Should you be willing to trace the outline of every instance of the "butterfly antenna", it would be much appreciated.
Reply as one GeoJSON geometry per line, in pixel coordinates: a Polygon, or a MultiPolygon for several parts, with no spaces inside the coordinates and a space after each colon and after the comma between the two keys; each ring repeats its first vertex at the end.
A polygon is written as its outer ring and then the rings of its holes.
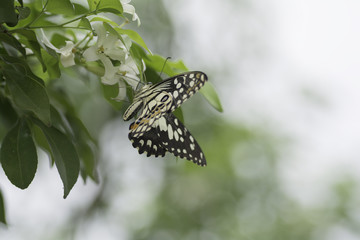
{"type": "Polygon", "coordinates": [[[165,67],[166,63],[170,58],[171,60],[171,57],[167,57],[162,67],[162,69],[159,76],[160,78],[161,81],[161,76],[165,67]]]}

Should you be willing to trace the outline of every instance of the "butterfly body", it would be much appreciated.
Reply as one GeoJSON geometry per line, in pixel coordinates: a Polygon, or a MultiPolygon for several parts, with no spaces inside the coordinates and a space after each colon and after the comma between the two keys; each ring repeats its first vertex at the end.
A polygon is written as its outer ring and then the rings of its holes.
{"type": "Polygon", "coordinates": [[[170,152],[179,157],[188,159],[201,166],[206,166],[206,161],[204,155],[199,145],[190,133],[180,121],[171,113],[178,107],[201,88],[207,80],[206,74],[198,71],[193,71],[175,76],[153,85],[146,85],[135,95],[133,103],[128,107],[123,116],[124,120],[128,120],[133,117],[142,109],[137,119],[130,126],[129,138],[135,148],[137,148],[140,154],[146,152],[147,156],[153,155],[158,156],[164,156],[166,152],[170,152]]]}

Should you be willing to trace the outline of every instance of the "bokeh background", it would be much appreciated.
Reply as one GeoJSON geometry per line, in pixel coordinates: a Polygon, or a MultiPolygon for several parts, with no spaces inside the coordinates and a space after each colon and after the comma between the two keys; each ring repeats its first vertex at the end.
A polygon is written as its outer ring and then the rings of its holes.
{"type": "Polygon", "coordinates": [[[76,101],[82,118],[93,135],[100,137],[99,168],[100,183],[78,181],[66,200],[62,199],[62,183],[55,169],[49,170],[49,163],[44,153],[33,183],[24,191],[12,186],[1,169],[0,183],[6,203],[8,227],[0,227],[0,239],[144,239],[165,240],[180,239],[252,239],[256,240],[285,239],[347,240],[360,239],[360,162],[360,112],[359,108],[360,72],[360,2],[355,0],[305,0],[301,1],[275,0],[266,1],[256,0],[196,0],[134,0],[133,3],[142,22],[140,28],[129,26],[139,31],[152,52],[178,59],[183,59],[189,69],[205,71],[218,92],[224,108],[224,113],[216,112],[199,93],[183,105],[185,124],[197,139],[207,157],[208,166],[203,168],[169,155],[164,158],[148,158],[138,154],[127,139],[128,123],[122,120],[122,112],[115,112],[102,97],[98,79],[80,72],[78,78],[65,74],[58,83],[71,90],[71,101],[76,101]]]}

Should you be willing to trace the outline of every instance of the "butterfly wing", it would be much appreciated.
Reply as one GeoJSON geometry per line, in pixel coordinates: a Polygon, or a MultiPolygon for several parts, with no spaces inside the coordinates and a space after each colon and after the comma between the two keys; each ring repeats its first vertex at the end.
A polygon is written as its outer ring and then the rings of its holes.
{"type": "MultiPolygon", "coordinates": [[[[207,80],[207,77],[205,73],[198,71],[194,71],[192,72],[184,73],[167,79],[150,87],[147,87],[146,91],[142,91],[134,98],[138,101],[142,100],[144,103],[144,107],[142,112],[130,129],[130,132],[136,137],[142,136],[145,132],[150,130],[153,123],[165,114],[173,111],[200,89],[204,85],[207,80]]],[[[126,114],[130,116],[131,111],[126,110],[126,114]]],[[[124,115],[124,119],[128,119],[128,117],[124,115]]]]}
{"type": "Polygon", "coordinates": [[[162,143],[159,138],[156,128],[151,128],[150,130],[146,132],[147,133],[139,137],[133,137],[133,135],[129,133],[128,137],[132,143],[133,147],[138,149],[139,154],[146,153],[148,157],[152,155],[155,155],[155,157],[161,156],[165,156],[166,150],[163,146],[162,143]]]}
{"type": "Polygon", "coordinates": [[[171,95],[166,92],[162,92],[158,94],[151,101],[146,104],[141,114],[136,120],[133,124],[130,125],[130,133],[128,133],[134,137],[139,137],[143,135],[143,134],[151,129],[154,122],[156,121],[167,112],[169,111],[173,100],[172,99],[171,95]]]}
{"type": "Polygon", "coordinates": [[[165,91],[171,95],[173,100],[171,107],[171,111],[173,111],[200,89],[205,83],[208,79],[206,74],[200,71],[194,71],[190,72],[184,73],[168,78],[163,81],[152,86],[151,89],[158,91],[165,91]]]}
{"type": "Polygon", "coordinates": [[[147,156],[153,155],[157,156],[160,155],[164,156],[165,152],[169,152],[181,158],[184,158],[197,164],[201,166],[206,166],[206,160],[204,155],[199,145],[186,127],[172,114],[165,114],[158,119],[154,122],[154,126],[149,130],[143,133],[140,137],[135,137],[130,131],[129,138],[135,148],[138,148],[139,153],[147,152],[147,156]]]}
{"type": "Polygon", "coordinates": [[[190,161],[192,161],[197,164],[201,166],[206,166],[206,161],[205,156],[202,151],[199,145],[188,129],[183,125],[181,121],[176,118],[173,114],[167,114],[163,117],[158,120],[157,128],[157,132],[162,143],[164,147],[168,151],[181,158],[185,158],[190,161]]]}

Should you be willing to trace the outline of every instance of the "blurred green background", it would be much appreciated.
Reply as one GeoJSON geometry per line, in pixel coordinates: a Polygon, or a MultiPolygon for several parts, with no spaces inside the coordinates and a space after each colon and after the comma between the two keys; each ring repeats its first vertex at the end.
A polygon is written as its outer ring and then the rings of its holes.
{"type": "MultiPolygon", "coordinates": [[[[49,171],[47,159],[40,162],[38,173],[29,189],[22,191],[7,183],[3,171],[0,176],[4,196],[6,200],[9,228],[0,228],[0,239],[129,239],[208,239],[252,239],[257,240],[302,239],[360,239],[359,182],[356,161],[360,155],[356,148],[336,150],[340,146],[355,146],[359,139],[352,124],[360,115],[353,109],[353,121],[346,122],[350,117],[347,112],[337,111],[339,103],[342,110],[348,102],[337,102],[338,95],[333,92],[346,90],[338,78],[346,69],[335,63],[323,61],[326,47],[336,53],[335,46],[320,44],[321,35],[311,35],[310,26],[314,24],[325,37],[338,36],[337,30],[348,22],[339,22],[333,33],[324,20],[334,12],[346,17],[351,6],[344,9],[335,4],[324,1],[293,3],[278,1],[182,1],[138,0],[132,2],[141,20],[140,29],[134,24],[129,26],[138,31],[152,51],[176,59],[183,59],[190,70],[203,70],[218,90],[225,113],[218,113],[198,94],[183,105],[185,124],[197,139],[207,157],[208,167],[202,168],[169,154],[164,158],[149,158],[138,154],[127,139],[128,123],[122,120],[122,112],[115,111],[101,95],[102,88],[97,78],[80,72],[64,74],[62,80],[54,83],[70,91],[69,100],[77,103],[81,117],[93,135],[100,137],[99,184],[78,182],[66,200],[62,200],[61,183],[55,171],[49,171]],[[338,135],[335,127],[348,125],[355,138],[338,135]],[[339,75],[321,74],[332,69],[332,63],[339,67],[339,75]],[[307,60],[301,55],[304,50],[308,51],[307,60]],[[340,142],[326,142],[330,138],[336,139],[340,142]],[[303,65],[293,59],[304,59],[303,65]],[[310,65],[314,58],[319,64],[310,65]]],[[[343,74],[347,84],[356,84],[351,73],[343,74]]],[[[336,55],[336,61],[341,61],[343,55],[336,55]]],[[[340,48],[347,44],[340,39],[340,48]]],[[[354,34],[355,39],[359,38],[358,30],[354,34]]],[[[352,24],[346,26],[353,32],[352,24]]],[[[353,59],[346,60],[351,66],[353,59]]],[[[360,5],[352,2],[354,8],[360,5]]]]}

